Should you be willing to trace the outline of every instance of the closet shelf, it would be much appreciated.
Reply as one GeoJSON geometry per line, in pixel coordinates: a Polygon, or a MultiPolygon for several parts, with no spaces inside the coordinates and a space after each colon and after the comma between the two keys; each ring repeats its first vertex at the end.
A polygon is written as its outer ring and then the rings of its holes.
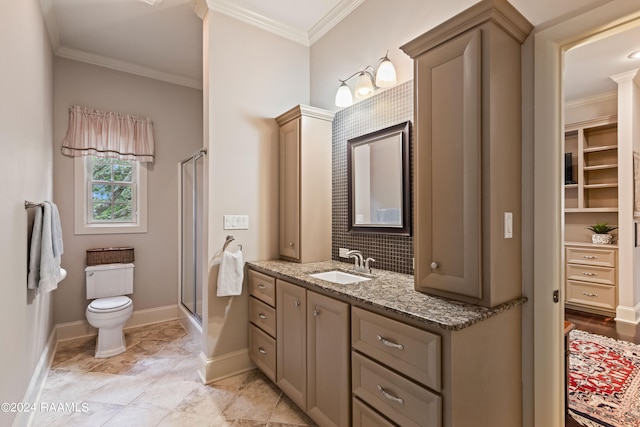
{"type": "Polygon", "coordinates": [[[588,171],[594,170],[598,170],[613,169],[618,167],[618,165],[616,164],[605,164],[605,165],[585,166],[583,169],[583,170],[588,171]]]}
{"type": "Polygon", "coordinates": [[[584,153],[588,153],[595,152],[604,151],[617,150],[618,146],[616,145],[608,145],[604,146],[586,147],[583,150],[584,153]]]}

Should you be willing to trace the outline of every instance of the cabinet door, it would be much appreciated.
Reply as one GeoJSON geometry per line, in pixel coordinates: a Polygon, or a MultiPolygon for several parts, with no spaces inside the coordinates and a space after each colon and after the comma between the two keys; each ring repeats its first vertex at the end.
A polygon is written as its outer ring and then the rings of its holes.
{"type": "Polygon", "coordinates": [[[350,388],[349,305],[340,301],[309,291],[307,295],[307,351],[308,363],[307,367],[308,393],[308,415],[321,426],[345,426],[350,425],[350,412],[351,393],[350,388]]]}
{"type": "Polygon", "coordinates": [[[481,31],[474,29],[416,58],[416,135],[415,154],[416,158],[415,177],[415,270],[416,290],[439,290],[476,298],[482,298],[481,265],[481,160],[482,143],[481,114],[481,31]]]}
{"type": "Polygon", "coordinates": [[[300,408],[306,409],[307,368],[306,347],[306,290],[299,286],[277,279],[276,288],[277,314],[277,358],[276,383],[300,408]]]}
{"type": "Polygon", "coordinates": [[[280,235],[279,239],[280,255],[293,260],[299,260],[300,256],[300,171],[300,119],[295,119],[281,126],[280,131],[280,235]]]}

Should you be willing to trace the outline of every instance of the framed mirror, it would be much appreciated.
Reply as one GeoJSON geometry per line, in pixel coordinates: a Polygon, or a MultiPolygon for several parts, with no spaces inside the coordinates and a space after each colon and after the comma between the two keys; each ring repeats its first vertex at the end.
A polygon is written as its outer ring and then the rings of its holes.
{"type": "Polygon", "coordinates": [[[405,235],[411,234],[410,182],[410,166],[409,143],[410,122],[407,121],[372,133],[348,140],[347,157],[348,181],[348,232],[361,233],[391,233],[405,235]]]}

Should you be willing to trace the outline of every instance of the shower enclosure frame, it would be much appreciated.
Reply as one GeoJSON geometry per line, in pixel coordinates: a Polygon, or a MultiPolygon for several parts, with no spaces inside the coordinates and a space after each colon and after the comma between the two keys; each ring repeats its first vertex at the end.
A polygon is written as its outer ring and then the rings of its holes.
{"type": "Polygon", "coordinates": [[[203,300],[202,255],[204,241],[203,225],[204,217],[204,173],[205,165],[198,166],[198,160],[204,157],[207,153],[206,148],[202,148],[189,157],[179,162],[179,175],[180,179],[179,188],[180,229],[179,246],[179,303],[201,326],[203,314],[202,312],[203,300]],[[191,188],[187,198],[185,183],[185,169],[188,165],[192,167],[191,188]],[[185,295],[189,296],[194,301],[185,301],[185,295]],[[202,172],[198,171],[201,166],[202,172]]]}

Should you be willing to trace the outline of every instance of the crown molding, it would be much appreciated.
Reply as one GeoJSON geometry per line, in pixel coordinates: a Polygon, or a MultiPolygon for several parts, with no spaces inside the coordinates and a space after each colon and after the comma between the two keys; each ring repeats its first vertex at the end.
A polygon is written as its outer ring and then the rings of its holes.
{"type": "Polygon", "coordinates": [[[54,52],[56,56],[79,61],[137,75],[191,88],[202,90],[203,86],[202,82],[194,79],[187,78],[173,74],[163,72],[131,63],[103,56],[74,49],[62,46],[54,52]]]}
{"type": "Polygon", "coordinates": [[[45,24],[47,28],[51,45],[54,52],[60,48],[61,44],[58,30],[53,10],[52,0],[40,0],[41,8],[43,13],[45,24]]]}
{"type": "Polygon", "coordinates": [[[207,4],[210,9],[224,14],[246,23],[283,37],[309,47],[309,38],[306,32],[298,30],[267,17],[236,5],[227,0],[207,0],[207,4]]]}
{"type": "Polygon", "coordinates": [[[309,44],[312,45],[344,19],[354,10],[366,0],[342,0],[339,4],[326,15],[316,24],[309,30],[309,44]]]}
{"type": "Polygon", "coordinates": [[[613,99],[617,99],[617,90],[614,90],[586,97],[581,98],[574,100],[568,101],[564,103],[565,108],[573,108],[580,107],[596,103],[601,102],[607,101],[613,99]]]}
{"type": "Polygon", "coordinates": [[[308,33],[291,27],[252,11],[233,4],[230,0],[206,0],[209,9],[225,14],[236,19],[306,46],[310,46],[317,41],[334,27],[357,7],[366,0],[341,0],[340,3],[311,28],[308,33]]]}

